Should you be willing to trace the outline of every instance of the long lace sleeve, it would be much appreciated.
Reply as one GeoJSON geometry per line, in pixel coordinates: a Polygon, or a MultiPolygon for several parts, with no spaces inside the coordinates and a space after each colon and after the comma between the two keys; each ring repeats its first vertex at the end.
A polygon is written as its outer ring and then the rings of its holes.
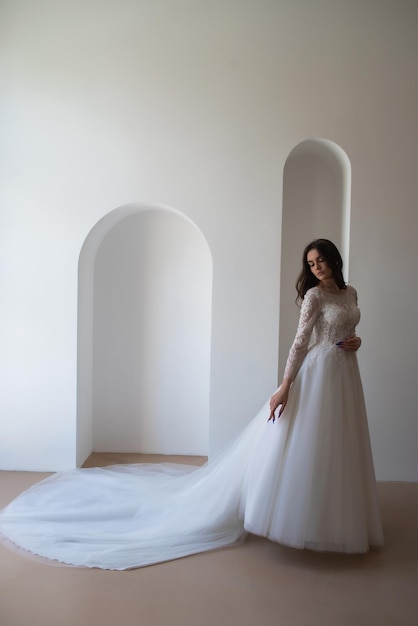
{"type": "Polygon", "coordinates": [[[308,348],[310,339],[315,323],[318,318],[320,311],[320,305],[318,297],[314,289],[310,289],[306,294],[302,304],[297,332],[288,356],[285,369],[284,377],[293,381],[306,355],[308,348]]]}

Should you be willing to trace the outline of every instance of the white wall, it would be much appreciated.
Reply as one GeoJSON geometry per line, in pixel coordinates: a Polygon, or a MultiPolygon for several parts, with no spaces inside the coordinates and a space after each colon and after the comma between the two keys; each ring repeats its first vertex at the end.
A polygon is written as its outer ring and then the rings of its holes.
{"type": "Polygon", "coordinates": [[[418,302],[413,288],[417,261],[416,170],[417,124],[416,30],[418,5],[408,0],[366,0],[360,3],[331,0],[214,0],[121,0],[56,2],[52,0],[5,0],[2,5],[0,46],[5,69],[2,110],[0,255],[1,259],[1,418],[0,465],[6,469],[59,469],[75,465],[77,262],[83,241],[96,222],[115,207],[138,201],[169,204],[191,219],[207,239],[213,258],[213,295],[210,446],[216,450],[241,429],[275,387],[277,378],[281,216],[283,167],[291,150],[305,138],[324,137],[343,147],[353,167],[351,225],[350,278],[359,290],[363,319],[359,330],[364,340],[361,359],[377,474],[380,479],[418,480],[416,400],[414,385],[417,370],[416,329],[418,302]]]}
{"type": "Polygon", "coordinates": [[[120,220],[105,236],[95,256],[94,263],[92,349],[92,413],[89,417],[93,427],[92,447],[94,451],[207,455],[209,440],[209,409],[212,290],[212,260],[206,241],[193,224],[175,212],[157,208],[138,212],[120,220]]]}

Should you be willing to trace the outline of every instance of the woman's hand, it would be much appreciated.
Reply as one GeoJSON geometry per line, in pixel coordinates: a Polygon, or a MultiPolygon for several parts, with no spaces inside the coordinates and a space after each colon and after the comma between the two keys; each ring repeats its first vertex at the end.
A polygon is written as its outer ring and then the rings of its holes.
{"type": "Polygon", "coordinates": [[[275,413],[276,409],[280,406],[278,417],[279,419],[286,406],[288,399],[290,387],[291,383],[286,381],[282,383],[278,390],[273,394],[270,400],[270,415],[268,421],[272,420],[274,424],[276,418],[275,413]]]}
{"type": "Polygon", "coordinates": [[[361,340],[360,337],[356,336],[351,336],[337,343],[337,346],[346,351],[356,351],[360,348],[361,344],[361,340]]]}

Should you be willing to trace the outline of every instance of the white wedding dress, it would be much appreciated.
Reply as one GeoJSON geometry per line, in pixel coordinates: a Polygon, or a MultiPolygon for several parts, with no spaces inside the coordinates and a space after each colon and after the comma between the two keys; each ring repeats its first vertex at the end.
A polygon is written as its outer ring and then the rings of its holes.
{"type": "Polygon", "coordinates": [[[144,566],[239,543],[251,532],[290,546],[325,551],[360,553],[383,544],[383,538],[362,387],[355,353],[344,351],[336,346],[337,341],[354,334],[360,316],[356,293],[352,286],[333,296],[316,287],[307,292],[302,307],[298,331],[287,361],[286,374],[294,380],[287,406],[279,420],[267,422],[269,407],[267,403],[239,437],[224,451],[201,468],[171,464],[139,464],[75,470],[59,473],[35,485],[19,496],[0,513],[0,533],[5,543],[23,554],[40,556],[59,563],[108,569],[126,569],[144,566]],[[314,343],[307,348],[313,331],[314,343]]]}

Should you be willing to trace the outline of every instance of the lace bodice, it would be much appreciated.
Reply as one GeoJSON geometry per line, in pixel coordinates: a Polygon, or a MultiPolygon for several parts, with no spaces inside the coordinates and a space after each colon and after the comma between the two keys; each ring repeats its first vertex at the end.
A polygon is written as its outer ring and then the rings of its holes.
{"type": "Polygon", "coordinates": [[[345,291],[333,294],[326,292],[318,287],[314,287],[307,291],[302,304],[298,329],[287,360],[284,377],[292,379],[293,381],[307,353],[312,333],[314,333],[314,342],[327,347],[334,345],[339,341],[355,334],[355,328],[360,319],[360,313],[357,303],[357,291],[352,287],[348,285],[345,291]]]}

